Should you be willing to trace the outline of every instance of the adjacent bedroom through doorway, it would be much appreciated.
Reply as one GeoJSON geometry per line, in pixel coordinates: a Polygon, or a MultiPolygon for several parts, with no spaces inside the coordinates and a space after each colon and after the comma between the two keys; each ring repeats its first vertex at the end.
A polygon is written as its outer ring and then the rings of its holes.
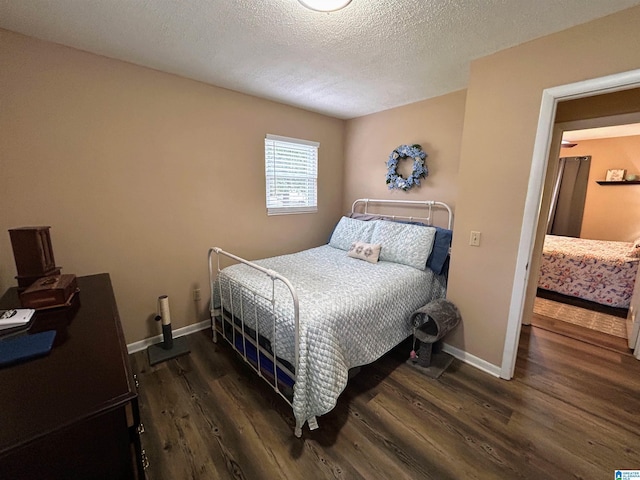
{"type": "Polygon", "coordinates": [[[640,123],[565,132],[559,160],[555,167],[556,173],[537,286],[532,322],[535,326],[617,350],[630,353],[626,321],[637,275],[639,259],[632,254],[634,239],[640,235],[640,215],[628,209],[630,195],[637,196],[640,186],[634,183],[639,173],[633,161],[640,152],[640,123]],[[606,183],[613,173],[622,174],[625,184],[606,183]]]}

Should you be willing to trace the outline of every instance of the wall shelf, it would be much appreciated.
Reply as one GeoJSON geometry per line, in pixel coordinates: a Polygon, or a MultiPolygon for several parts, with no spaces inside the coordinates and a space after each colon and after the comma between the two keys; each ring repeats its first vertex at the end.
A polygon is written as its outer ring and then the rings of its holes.
{"type": "Polygon", "coordinates": [[[626,181],[622,180],[624,181],[595,181],[600,185],[636,185],[640,184],[640,180],[626,181]]]}

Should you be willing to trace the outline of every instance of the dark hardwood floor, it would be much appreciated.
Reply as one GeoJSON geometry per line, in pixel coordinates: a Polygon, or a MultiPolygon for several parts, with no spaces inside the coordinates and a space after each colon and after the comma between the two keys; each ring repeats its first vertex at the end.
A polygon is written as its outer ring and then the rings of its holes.
{"type": "Polygon", "coordinates": [[[332,412],[319,418],[320,429],[310,432],[306,427],[301,440],[293,435],[293,418],[289,406],[245,366],[226,343],[213,344],[207,331],[190,335],[191,354],[150,367],[145,350],[132,355],[132,365],[140,380],[141,416],[146,430],[141,439],[150,461],[147,479],[319,479],[323,478],[398,479],[614,479],[614,469],[640,469],[640,362],[630,356],[582,342],[535,327],[523,327],[514,380],[503,381],[456,360],[438,380],[430,380],[403,363],[408,349],[394,350],[375,363],[364,367],[351,381],[332,412]]]}

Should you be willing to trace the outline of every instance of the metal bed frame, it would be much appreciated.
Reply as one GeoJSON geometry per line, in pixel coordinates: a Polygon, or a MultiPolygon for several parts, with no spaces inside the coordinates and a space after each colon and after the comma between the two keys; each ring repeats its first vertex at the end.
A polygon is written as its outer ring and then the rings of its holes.
{"type": "Polygon", "coordinates": [[[387,205],[413,207],[419,207],[426,208],[428,213],[427,217],[418,217],[403,215],[393,215],[374,213],[372,214],[381,217],[388,218],[393,220],[402,219],[412,222],[421,222],[431,226],[433,222],[433,214],[434,206],[446,210],[448,215],[448,229],[451,230],[453,223],[453,213],[449,205],[445,203],[437,201],[403,200],[358,199],[353,202],[351,212],[356,214],[356,210],[359,206],[363,209],[363,213],[367,214],[370,213],[368,210],[370,204],[375,205],[387,205]]]}
{"type": "MultiPolygon", "coordinates": [[[[218,247],[211,247],[208,253],[208,262],[210,293],[210,311],[212,335],[213,342],[217,343],[219,332],[251,368],[262,378],[291,406],[293,405],[293,391],[288,391],[286,386],[295,384],[295,372],[298,368],[299,352],[299,305],[298,294],[289,280],[275,271],[264,268],[250,261],[225,251],[218,247]],[[222,282],[218,282],[220,303],[219,309],[214,304],[214,280],[221,270],[220,257],[225,257],[253,268],[267,276],[272,281],[271,296],[266,296],[236,282],[237,287],[243,288],[250,296],[261,298],[271,305],[271,312],[273,323],[271,346],[270,350],[261,344],[256,302],[252,302],[256,321],[255,339],[252,335],[247,335],[249,328],[245,326],[244,318],[245,304],[242,293],[239,299],[234,299],[231,286],[231,279],[229,279],[229,305],[223,305],[222,282]],[[290,290],[293,309],[295,336],[293,369],[275,355],[277,339],[276,323],[278,316],[276,310],[275,287],[276,282],[281,282],[290,290]],[[240,315],[234,314],[234,301],[239,303],[240,315]],[[255,352],[255,360],[251,352],[255,352]]],[[[448,217],[448,229],[452,228],[453,212],[447,204],[438,201],[358,199],[352,203],[351,213],[362,213],[393,220],[402,220],[412,222],[419,222],[432,225],[434,208],[446,210],[448,217]],[[372,206],[388,205],[396,207],[416,207],[428,210],[426,216],[391,215],[370,212],[368,207],[372,206]]],[[[311,430],[318,428],[317,422],[315,418],[308,421],[311,430]]],[[[300,437],[302,433],[302,425],[296,425],[295,436],[300,437]]]]}

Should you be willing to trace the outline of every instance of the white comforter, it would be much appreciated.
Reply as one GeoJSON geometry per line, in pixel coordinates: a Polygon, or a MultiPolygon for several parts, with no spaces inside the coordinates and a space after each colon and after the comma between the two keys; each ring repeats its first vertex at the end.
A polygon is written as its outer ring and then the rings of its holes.
{"type": "MultiPolygon", "coordinates": [[[[296,253],[254,262],[283,275],[294,285],[299,297],[300,325],[299,355],[294,390],[293,409],[297,424],[295,433],[299,434],[304,423],[331,410],[346,385],[349,368],[371,363],[410,335],[412,330],[408,320],[411,313],[433,299],[445,297],[446,286],[444,277],[436,275],[429,269],[422,271],[412,267],[390,262],[371,263],[348,257],[345,251],[327,245],[296,253]]],[[[276,282],[276,341],[273,340],[273,321],[269,315],[271,304],[260,296],[270,297],[273,283],[266,275],[246,265],[239,264],[223,269],[218,278],[225,303],[225,308],[229,309],[229,288],[233,291],[234,298],[233,311],[239,316],[241,309],[247,326],[256,329],[255,318],[257,311],[259,332],[270,340],[277,355],[294,364],[294,331],[293,306],[288,289],[282,282],[276,282]],[[239,290],[234,280],[250,287],[254,294],[243,290],[243,301],[239,302],[239,290]]],[[[219,288],[216,284],[213,303],[219,306],[219,288]]]]}

